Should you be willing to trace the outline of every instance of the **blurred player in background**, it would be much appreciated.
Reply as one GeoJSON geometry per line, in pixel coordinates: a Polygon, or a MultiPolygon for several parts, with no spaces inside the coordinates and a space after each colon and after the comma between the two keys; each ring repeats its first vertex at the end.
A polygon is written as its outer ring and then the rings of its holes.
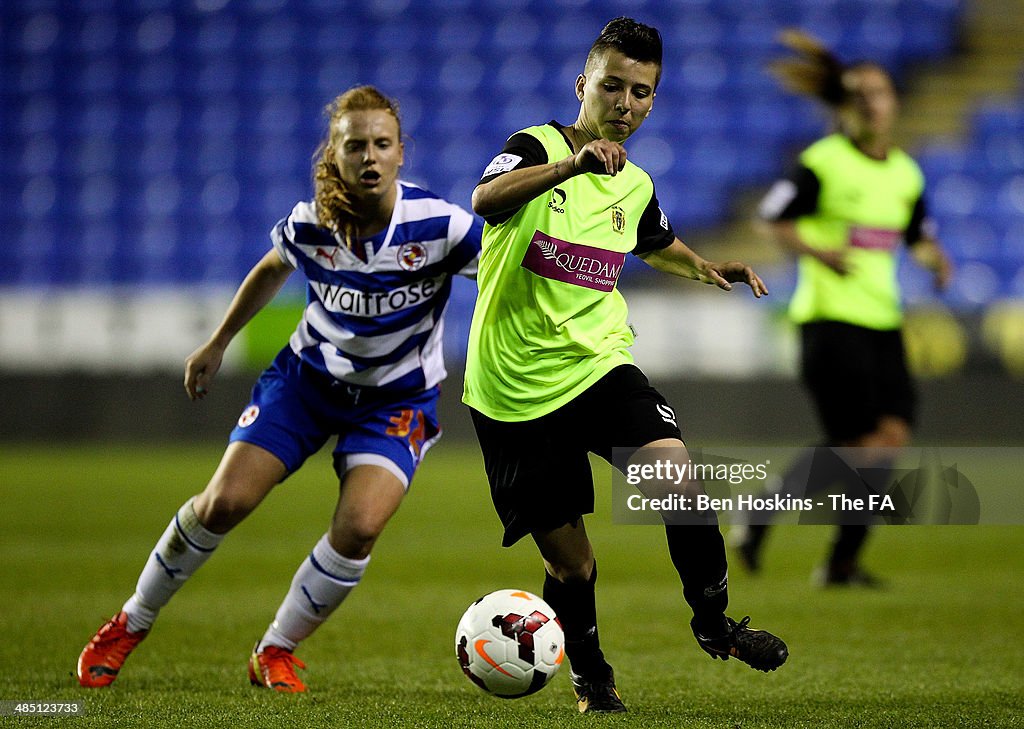
{"type": "MultiPolygon", "coordinates": [[[[874,62],[861,62],[846,66],[814,39],[795,31],[786,32],[782,42],[798,55],[775,63],[771,69],[788,89],[820,100],[834,112],[836,131],[807,148],[789,177],[774,184],[760,204],[759,217],[767,222],[781,247],[798,258],[798,283],[790,304],[790,318],[800,326],[802,379],[813,399],[829,447],[881,448],[875,467],[890,468],[895,452],[909,443],[916,401],[904,354],[901,329],[902,313],[896,274],[899,249],[905,244],[916,262],[932,272],[938,289],[945,288],[951,274],[951,265],[936,239],[926,211],[923,175],[914,160],[892,142],[899,107],[894,82],[886,70],[874,62]]],[[[862,569],[858,559],[870,527],[862,523],[841,525],[820,578],[823,583],[877,585],[878,581],[862,569]]],[[[737,530],[736,545],[747,568],[758,570],[769,515],[763,513],[755,524],[737,530]]],[[[792,466],[777,487],[781,493],[799,495],[828,484],[807,482],[814,451],[810,450],[792,466]]]]}
{"type": "Polygon", "coordinates": [[[187,359],[184,386],[191,400],[206,396],[231,339],[272,299],[296,268],[308,279],[307,307],[295,333],[254,386],[252,400],[239,419],[218,469],[204,490],[182,505],[157,543],[138,580],[135,593],[85,647],[77,665],[80,684],[93,688],[112,684],[129,653],[147,635],[161,608],[209,557],[228,531],[242,521],[274,488],[335,435],[334,467],[340,481],[340,496],[328,530],[300,566],[273,622],[253,649],[249,664],[250,682],[286,693],[306,690],[294,667],[304,668],[292,651],[334,611],[361,579],[376,539],[397,509],[424,454],[441,435],[435,414],[440,382],[446,375],[442,357],[443,319],[454,273],[475,277],[482,224],[465,210],[398,178],[404,152],[397,106],[373,87],[363,86],[344,92],[328,108],[331,121],[314,166],[315,200],[299,203],[271,232],[273,247],[244,279],[214,336],[187,359]]]}
{"type": "MultiPolygon", "coordinates": [[[[711,263],[679,241],[658,203],[650,176],[628,160],[622,143],[638,129],[651,111],[663,64],[660,32],[625,17],[610,21],[593,45],[574,89],[581,106],[577,120],[567,127],[554,121],[514,133],[486,169],[473,195],[473,207],[486,221],[479,279],[480,290],[470,334],[464,401],[469,405],[484,458],[494,504],[505,529],[503,543],[507,547],[529,534],[537,544],[546,568],[543,597],[557,612],[565,631],[573,685],[581,712],[625,712],[599,642],[595,602],[596,564],[582,516],[595,508],[589,451],[613,463],[613,448],[647,451],[662,446],[686,457],[674,411],[633,363],[626,303],[615,286],[626,255],[632,253],[658,270],[730,290],[732,282],[746,284],[757,298],[768,292],[759,277],[741,262],[711,263]]],[[[692,630],[700,646],[714,657],[736,657],[761,670],[774,670],[786,660],[787,648],[777,637],[727,618],[727,552],[713,511],[701,526],[666,525],[670,556],[682,579],[684,596],[693,611],[692,630]]]]}

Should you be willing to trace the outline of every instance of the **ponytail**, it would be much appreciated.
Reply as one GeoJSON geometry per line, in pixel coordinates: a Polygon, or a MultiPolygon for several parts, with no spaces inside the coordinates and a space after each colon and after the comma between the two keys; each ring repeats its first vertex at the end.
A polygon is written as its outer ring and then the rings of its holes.
{"type": "Polygon", "coordinates": [[[831,51],[815,38],[801,31],[793,29],[787,29],[780,34],[780,43],[795,53],[794,57],[774,61],[769,66],[769,70],[788,90],[815,98],[832,108],[836,108],[843,104],[848,96],[843,82],[843,77],[847,69],[831,51]]]}

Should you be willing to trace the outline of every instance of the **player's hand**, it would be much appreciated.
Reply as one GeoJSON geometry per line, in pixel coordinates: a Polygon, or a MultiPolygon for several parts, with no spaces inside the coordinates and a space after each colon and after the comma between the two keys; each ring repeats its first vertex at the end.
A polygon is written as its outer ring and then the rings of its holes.
{"type": "Polygon", "coordinates": [[[913,255],[918,258],[920,263],[932,272],[934,286],[937,292],[942,292],[946,290],[954,274],[954,266],[942,248],[935,244],[923,243],[912,248],[913,255]],[[917,249],[921,249],[920,254],[917,249]]]}
{"type": "Polygon", "coordinates": [[[944,255],[940,255],[933,270],[934,280],[934,285],[937,292],[943,292],[947,289],[954,273],[954,267],[950,260],[944,255]]]}
{"type": "Polygon", "coordinates": [[[762,279],[756,274],[750,266],[738,261],[732,261],[721,263],[714,263],[705,261],[698,272],[699,280],[709,284],[713,284],[726,291],[732,291],[732,283],[746,283],[758,299],[769,294],[768,290],[762,279]]]}
{"type": "Polygon", "coordinates": [[[605,139],[597,139],[589,142],[574,156],[574,167],[581,172],[587,172],[614,176],[625,167],[627,156],[626,150],[621,144],[605,139]]]}
{"type": "Polygon", "coordinates": [[[839,275],[844,276],[848,274],[850,270],[846,260],[846,255],[845,251],[839,250],[817,250],[814,255],[820,262],[839,275]]]}
{"type": "Polygon", "coordinates": [[[184,386],[189,398],[194,401],[205,397],[214,377],[219,370],[223,360],[224,348],[213,342],[208,342],[190,354],[186,360],[184,386]]]}

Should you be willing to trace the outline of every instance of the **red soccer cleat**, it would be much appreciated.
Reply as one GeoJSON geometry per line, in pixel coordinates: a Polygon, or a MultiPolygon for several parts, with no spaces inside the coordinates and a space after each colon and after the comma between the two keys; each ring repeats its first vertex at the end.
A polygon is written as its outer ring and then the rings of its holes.
{"type": "Polygon", "coordinates": [[[149,631],[130,632],[127,628],[127,614],[121,610],[100,628],[83,650],[77,663],[77,673],[80,684],[84,687],[102,687],[110,685],[117,677],[126,659],[139,643],[147,636],[149,631]]]}
{"type": "Polygon", "coordinates": [[[294,656],[291,651],[277,646],[269,646],[260,653],[253,651],[248,664],[248,673],[251,684],[270,688],[278,692],[291,693],[300,693],[306,691],[306,687],[295,671],[296,667],[306,669],[305,664],[294,656]]]}

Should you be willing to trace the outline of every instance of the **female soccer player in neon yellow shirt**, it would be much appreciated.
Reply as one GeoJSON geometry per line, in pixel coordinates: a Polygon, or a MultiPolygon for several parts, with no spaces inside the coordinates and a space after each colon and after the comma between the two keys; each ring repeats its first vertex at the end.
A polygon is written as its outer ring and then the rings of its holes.
{"type": "MultiPolygon", "coordinates": [[[[634,254],[661,271],[730,289],[733,282],[747,284],[757,297],[768,292],[759,277],[741,262],[713,263],[701,258],[676,237],[667,216],[660,210],[650,176],[629,160],[622,143],[640,127],[651,110],[661,73],[662,45],[658,30],[624,17],[610,21],[593,45],[574,89],[581,104],[577,120],[569,126],[553,122],[516,132],[487,167],[473,195],[474,210],[486,220],[478,279],[480,290],[470,334],[464,401],[471,407],[496,510],[504,526],[506,547],[529,534],[540,550],[546,570],[543,594],[562,622],[580,712],[625,712],[598,638],[595,601],[596,563],[582,517],[594,509],[594,490],[588,455],[592,451],[622,469],[614,448],[642,454],[665,447],[686,458],[674,411],[633,363],[626,303],[615,286],[627,254],[634,254]]],[[[760,670],[774,670],[787,659],[787,647],[777,637],[726,617],[727,575],[725,546],[713,511],[702,525],[666,524],[669,550],[694,616],[690,626],[701,648],[717,658],[733,656],[760,670]]]]}
{"type": "MultiPolygon", "coordinates": [[[[776,63],[773,70],[787,88],[819,99],[834,111],[837,130],[804,150],[794,173],[771,188],[758,209],[782,248],[798,257],[798,283],[790,304],[790,317],[800,326],[802,378],[814,400],[829,447],[879,448],[877,467],[887,467],[896,451],[909,443],[914,416],[914,392],[905,361],[901,332],[902,310],[896,274],[898,249],[907,244],[914,261],[933,272],[937,288],[945,288],[952,269],[934,234],[925,205],[923,176],[916,162],[892,142],[899,107],[893,80],[882,66],[868,61],[845,66],[827,49],[801,32],[789,31],[782,39],[798,56],[776,63]]],[[[867,522],[841,524],[820,580],[826,584],[879,584],[859,564],[859,555],[869,530],[867,522]]],[[[737,544],[746,567],[758,570],[767,517],[741,531],[737,544]]],[[[784,476],[780,491],[794,494],[828,485],[820,482],[802,483],[813,456],[810,451],[784,476]]]]}

